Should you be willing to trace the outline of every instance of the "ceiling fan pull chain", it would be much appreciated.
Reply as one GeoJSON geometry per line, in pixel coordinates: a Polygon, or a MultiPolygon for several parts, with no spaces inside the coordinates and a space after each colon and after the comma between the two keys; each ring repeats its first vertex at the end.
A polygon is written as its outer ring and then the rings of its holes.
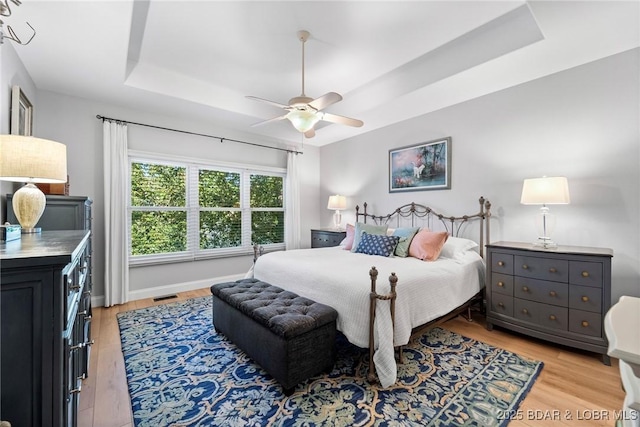
{"type": "Polygon", "coordinates": [[[309,36],[309,33],[303,30],[298,33],[302,46],[302,87],[301,96],[306,96],[305,93],[305,43],[309,36]]]}

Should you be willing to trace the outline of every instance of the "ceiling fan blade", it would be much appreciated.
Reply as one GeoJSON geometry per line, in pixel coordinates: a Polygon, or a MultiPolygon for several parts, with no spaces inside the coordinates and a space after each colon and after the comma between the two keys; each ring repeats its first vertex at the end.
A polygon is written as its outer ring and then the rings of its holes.
{"type": "Polygon", "coordinates": [[[308,105],[317,110],[321,110],[333,104],[342,100],[343,99],[341,95],[334,92],[330,92],[325,94],[320,97],[313,100],[308,105]]]}
{"type": "Polygon", "coordinates": [[[315,136],[315,130],[312,128],[303,134],[307,138],[311,138],[315,136]]]}
{"type": "Polygon", "coordinates": [[[253,96],[246,96],[247,99],[249,99],[267,103],[280,108],[288,109],[291,107],[288,105],[282,104],[277,102],[268,100],[261,98],[253,96]]]}
{"type": "Polygon", "coordinates": [[[273,122],[282,120],[286,118],[287,116],[287,114],[284,115],[276,117],[253,124],[250,126],[253,127],[260,126],[265,124],[273,122]]]}
{"type": "Polygon", "coordinates": [[[364,123],[360,120],[328,113],[322,113],[322,117],[321,120],[330,122],[356,127],[361,127],[364,123]]]}

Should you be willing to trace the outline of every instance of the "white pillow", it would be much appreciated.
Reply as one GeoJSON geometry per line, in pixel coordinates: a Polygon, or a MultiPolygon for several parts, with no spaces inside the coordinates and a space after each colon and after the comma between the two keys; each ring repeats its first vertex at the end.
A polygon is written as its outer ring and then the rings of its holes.
{"type": "Polygon", "coordinates": [[[471,240],[464,238],[449,236],[444,245],[440,253],[440,257],[454,258],[468,251],[478,247],[477,243],[471,240]]]}

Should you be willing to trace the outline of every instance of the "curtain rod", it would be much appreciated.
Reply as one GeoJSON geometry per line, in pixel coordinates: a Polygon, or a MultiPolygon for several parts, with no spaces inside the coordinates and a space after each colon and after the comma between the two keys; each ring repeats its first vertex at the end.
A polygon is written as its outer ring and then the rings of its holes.
{"type": "Polygon", "coordinates": [[[226,141],[234,142],[248,145],[271,149],[288,152],[296,154],[303,154],[303,152],[294,150],[270,146],[257,143],[250,142],[227,138],[211,135],[188,131],[146,124],[105,117],[100,115],[96,115],[97,119],[129,124],[153,128],[175,132],[205,137],[214,139],[218,139],[222,143],[226,141]]]}

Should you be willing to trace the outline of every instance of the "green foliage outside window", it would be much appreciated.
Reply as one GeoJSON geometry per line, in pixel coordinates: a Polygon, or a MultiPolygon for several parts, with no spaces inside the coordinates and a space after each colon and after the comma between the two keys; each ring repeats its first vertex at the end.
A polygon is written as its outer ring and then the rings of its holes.
{"type": "Polygon", "coordinates": [[[132,163],[131,168],[131,206],[136,206],[141,207],[145,206],[182,207],[186,206],[186,167],[180,167],[145,163],[132,163]]]}
{"type": "Polygon", "coordinates": [[[252,208],[283,208],[283,178],[279,176],[274,176],[258,175],[252,174],[250,178],[250,204],[252,208]]]}
{"type": "Polygon", "coordinates": [[[131,255],[148,255],[188,251],[191,246],[202,250],[248,246],[254,243],[263,245],[284,242],[284,210],[283,177],[206,169],[193,166],[179,166],[140,162],[131,162],[131,255]],[[197,171],[197,182],[189,183],[189,187],[197,185],[199,199],[188,202],[187,181],[195,176],[197,171]],[[187,206],[196,207],[198,211],[199,223],[188,226],[187,206]],[[187,230],[191,227],[198,227],[198,242],[188,243],[190,239],[187,230]],[[243,228],[251,227],[251,242],[242,242],[243,228]],[[249,206],[242,206],[242,189],[249,192],[249,206]],[[243,218],[250,219],[250,224],[242,224],[243,218]]]}
{"type": "Polygon", "coordinates": [[[237,211],[233,212],[227,211],[200,211],[200,249],[207,249],[237,247],[242,245],[241,237],[241,213],[237,211]]]}
{"type": "Polygon", "coordinates": [[[240,174],[233,172],[226,172],[210,170],[199,170],[199,205],[202,207],[240,207],[240,174]]]}
{"type": "Polygon", "coordinates": [[[141,255],[180,252],[187,250],[187,220],[185,211],[167,211],[161,212],[135,211],[132,214],[131,229],[131,255],[141,255]]]}
{"type": "Polygon", "coordinates": [[[276,243],[284,243],[284,212],[280,211],[254,211],[251,216],[252,220],[252,239],[253,243],[262,245],[276,243]]]}
{"type": "MultiPolygon", "coordinates": [[[[185,251],[187,247],[187,223],[186,209],[182,211],[133,211],[131,219],[131,255],[140,255],[179,252],[185,251]]],[[[145,163],[131,163],[131,205],[138,207],[186,207],[186,168],[173,166],[145,163]]]]}

